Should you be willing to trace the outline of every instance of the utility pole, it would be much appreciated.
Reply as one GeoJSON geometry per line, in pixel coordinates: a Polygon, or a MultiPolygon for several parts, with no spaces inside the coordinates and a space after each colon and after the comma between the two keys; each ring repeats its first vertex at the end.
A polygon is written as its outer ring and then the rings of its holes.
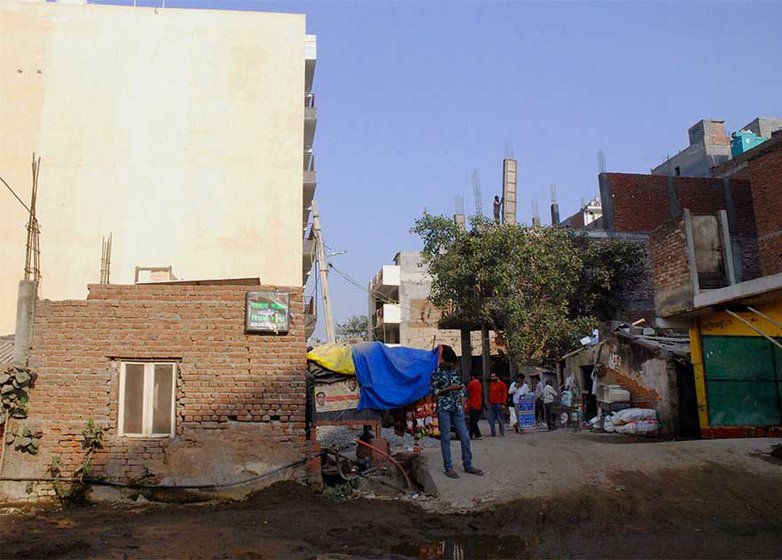
{"type": "Polygon", "coordinates": [[[335,337],[329,285],[328,278],[329,266],[326,258],[324,245],[317,202],[313,200],[311,205],[313,217],[313,231],[315,236],[316,246],[316,258],[318,265],[320,280],[322,288],[323,305],[325,316],[325,323],[327,342],[332,343],[336,342],[335,337]]]}
{"type": "Polygon", "coordinates": [[[482,360],[483,387],[484,403],[488,408],[488,399],[490,379],[491,369],[489,325],[484,321],[481,328],[482,360]]]}

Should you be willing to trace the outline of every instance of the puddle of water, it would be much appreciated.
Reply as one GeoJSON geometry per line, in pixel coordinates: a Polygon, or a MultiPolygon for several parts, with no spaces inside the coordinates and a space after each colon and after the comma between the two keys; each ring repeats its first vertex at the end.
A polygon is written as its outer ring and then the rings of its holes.
{"type": "Polygon", "coordinates": [[[484,535],[469,537],[460,535],[424,544],[400,543],[390,548],[389,553],[426,560],[466,560],[511,559],[520,558],[525,552],[529,552],[540,544],[540,537],[535,535],[529,536],[501,536],[484,535]]]}

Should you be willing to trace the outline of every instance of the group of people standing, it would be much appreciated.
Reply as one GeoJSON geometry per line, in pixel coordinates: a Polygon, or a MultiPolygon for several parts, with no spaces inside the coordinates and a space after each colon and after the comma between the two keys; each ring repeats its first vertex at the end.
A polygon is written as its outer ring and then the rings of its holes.
{"type": "MultiPolygon", "coordinates": [[[[552,410],[558,393],[553,387],[551,380],[544,381],[538,376],[531,376],[532,387],[527,383],[525,374],[518,374],[509,387],[493,371],[490,376],[488,403],[488,421],[492,438],[498,434],[495,425],[499,426],[499,436],[504,438],[505,432],[504,409],[509,400],[511,404],[509,408],[510,424],[517,434],[521,432],[516,414],[521,398],[534,393],[535,399],[535,416],[537,421],[541,423],[545,422],[549,430],[555,429],[554,415],[552,410]]],[[[480,373],[472,373],[472,380],[466,385],[467,399],[465,408],[469,415],[469,437],[476,439],[483,439],[478,424],[483,411],[483,385],[480,373]]]]}
{"type": "MultiPolygon", "coordinates": [[[[446,477],[455,478],[460,477],[453,468],[449,436],[452,426],[460,440],[463,466],[466,473],[480,475],[484,473],[472,464],[470,439],[482,439],[479,423],[484,408],[483,397],[483,386],[480,374],[474,373],[466,388],[461,379],[461,373],[455,366],[458,357],[450,346],[442,346],[441,366],[433,373],[431,381],[431,391],[437,399],[437,411],[441,436],[441,448],[446,477]]],[[[536,419],[544,419],[549,430],[554,430],[553,405],[558,394],[549,379],[543,382],[541,378],[531,376],[532,388],[527,384],[525,375],[519,373],[509,387],[492,371],[488,391],[488,421],[492,437],[505,436],[505,417],[504,408],[510,399],[512,403],[510,410],[510,423],[516,432],[520,432],[516,412],[521,398],[534,392],[536,419]]]]}

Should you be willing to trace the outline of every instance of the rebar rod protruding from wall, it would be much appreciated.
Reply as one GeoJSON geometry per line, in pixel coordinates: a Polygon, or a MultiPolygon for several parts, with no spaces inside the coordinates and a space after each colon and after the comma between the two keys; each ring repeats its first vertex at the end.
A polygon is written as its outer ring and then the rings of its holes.
{"type": "Polygon", "coordinates": [[[38,183],[41,159],[40,156],[36,159],[35,153],[32,154],[32,185],[31,202],[27,228],[27,237],[25,263],[24,280],[28,281],[32,280],[38,285],[41,279],[40,264],[40,227],[37,218],[36,210],[37,202],[38,183]]]}
{"type": "Polygon", "coordinates": [[[541,221],[539,213],[538,204],[536,199],[532,199],[532,225],[536,227],[541,226],[541,221]]]}
{"type": "Polygon", "coordinates": [[[100,284],[110,284],[110,270],[111,262],[112,232],[107,238],[102,238],[102,248],[101,267],[100,284]]]}
{"type": "Polygon", "coordinates": [[[473,190],[476,216],[481,217],[483,216],[482,201],[482,195],[479,174],[478,170],[474,170],[471,177],[472,179],[473,190]]]}

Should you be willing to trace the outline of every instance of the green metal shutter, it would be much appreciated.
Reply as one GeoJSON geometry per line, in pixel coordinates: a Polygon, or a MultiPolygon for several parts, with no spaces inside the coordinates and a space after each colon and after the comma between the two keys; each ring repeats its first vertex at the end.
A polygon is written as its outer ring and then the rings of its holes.
{"type": "Polygon", "coordinates": [[[721,336],[702,336],[709,418],[710,426],[759,426],[782,425],[782,351],[767,340],[761,337],[721,336]]]}

